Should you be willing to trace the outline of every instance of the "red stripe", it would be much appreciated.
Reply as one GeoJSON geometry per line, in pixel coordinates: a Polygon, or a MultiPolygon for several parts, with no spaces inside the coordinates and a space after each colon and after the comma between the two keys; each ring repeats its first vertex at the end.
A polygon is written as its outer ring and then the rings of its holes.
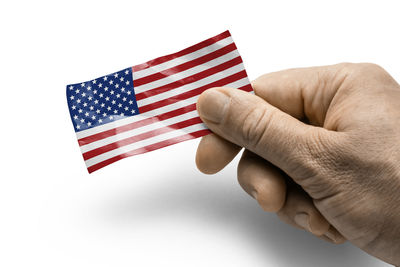
{"type": "MultiPolygon", "coordinates": [[[[125,125],[118,127],[102,132],[86,137],[82,138],[78,140],[80,146],[86,145],[99,140],[131,130],[150,124],[154,122],[161,121],[192,111],[196,109],[196,105],[194,102],[193,104],[174,110],[158,115],[138,121],[125,125]]],[[[246,85],[241,87],[237,88],[248,92],[254,91],[250,84],[246,85]]]]}
{"type": "Polygon", "coordinates": [[[140,93],[136,95],[136,101],[140,100],[171,90],[190,83],[207,77],[242,63],[242,60],[240,56],[235,58],[216,66],[198,73],[192,75],[187,77],[156,88],[140,93]]]}
{"type": "Polygon", "coordinates": [[[84,160],[87,160],[94,157],[99,155],[121,147],[153,137],[169,132],[186,127],[197,124],[202,123],[201,119],[198,116],[193,118],[160,128],[155,129],[138,135],[129,137],[103,146],[89,151],[83,154],[84,160]]]}
{"type": "Polygon", "coordinates": [[[181,72],[194,67],[205,63],[228,53],[237,49],[234,43],[231,44],[198,58],[181,64],[171,68],[164,70],[161,72],[155,73],[138,79],[134,80],[134,86],[136,87],[167,77],[176,73],[181,72]]]}
{"type": "Polygon", "coordinates": [[[245,70],[243,70],[239,72],[209,84],[200,87],[180,94],[173,97],[161,100],[141,107],[139,107],[139,112],[142,113],[168,105],[175,103],[180,101],[200,94],[207,89],[214,87],[220,87],[228,84],[240,79],[247,77],[246,74],[245,70]]]}
{"type": "Polygon", "coordinates": [[[208,134],[212,132],[206,129],[181,136],[162,141],[157,143],[133,150],[129,152],[115,156],[106,160],[96,164],[89,167],[88,168],[88,172],[91,173],[97,170],[115,162],[119,160],[127,157],[136,155],[141,154],[155,150],[168,146],[181,142],[188,140],[197,138],[208,134]]]}
{"type": "Polygon", "coordinates": [[[253,90],[253,89],[251,85],[252,84],[248,84],[246,85],[245,85],[241,87],[237,88],[238,89],[248,92],[254,91],[253,90]]]}
{"type": "Polygon", "coordinates": [[[168,55],[157,58],[142,64],[137,65],[132,67],[133,72],[134,71],[139,71],[148,68],[148,67],[157,65],[173,59],[177,57],[180,57],[191,53],[196,51],[213,44],[221,40],[231,36],[229,32],[230,31],[225,31],[225,32],[194,45],[178,52],[168,55]]]}
{"type": "Polygon", "coordinates": [[[150,124],[154,122],[161,121],[192,111],[196,109],[196,104],[194,103],[187,106],[180,108],[164,113],[154,116],[138,121],[130,123],[126,125],[121,126],[102,132],[86,137],[82,138],[78,140],[80,146],[86,145],[99,140],[115,135],[131,130],[150,124]]]}

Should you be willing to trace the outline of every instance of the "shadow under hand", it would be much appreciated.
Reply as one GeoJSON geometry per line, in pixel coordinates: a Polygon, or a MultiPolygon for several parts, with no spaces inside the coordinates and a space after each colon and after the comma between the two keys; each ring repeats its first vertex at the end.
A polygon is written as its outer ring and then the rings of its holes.
{"type": "Polygon", "coordinates": [[[165,177],[154,187],[147,188],[139,193],[122,195],[114,201],[105,206],[107,215],[117,220],[128,220],[132,222],[178,218],[182,220],[189,219],[207,222],[208,227],[223,225],[223,229],[233,235],[238,235],[249,244],[251,250],[260,253],[267,263],[271,260],[268,255],[275,255],[279,260],[281,266],[376,266],[377,261],[349,243],[338,245],[331,244],[317,238],[306,232],[287,225],[279,220],[275,214],[264,212],[253,199],[241,190],[237,183],[232,181],[232,177],[226,177],[226,171],[222,175],[208,176],[174,172],[173,177],[165,177]]]}

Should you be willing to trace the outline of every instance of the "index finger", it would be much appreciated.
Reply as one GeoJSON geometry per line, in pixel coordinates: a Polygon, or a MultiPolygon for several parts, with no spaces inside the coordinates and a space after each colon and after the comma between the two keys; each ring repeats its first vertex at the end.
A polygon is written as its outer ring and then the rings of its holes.
{"type": "Polygon", "coordinates": [[[345,67],[349,63],[343,63],[329,66],[290,69],[266,74],[261,76],[252,82],[252,86],[256,95],[262,98],[272,105],[278,108],[284,112],[300,120],[306,119],[312,124],[316,126],[323,126],[326,113],[333,98],[346,76],[345,67]]]}

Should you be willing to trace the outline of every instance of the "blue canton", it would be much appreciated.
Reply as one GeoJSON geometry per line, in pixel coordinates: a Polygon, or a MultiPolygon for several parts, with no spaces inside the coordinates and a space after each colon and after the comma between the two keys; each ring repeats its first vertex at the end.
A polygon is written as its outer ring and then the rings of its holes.
{"type": "Polygon", "coordinates": [[[86,82],[78,84],[67,85],[67,97],[71,118],[76,132],[84,130],[125,118],[129,116],[133,116],[139,114],[138,106],[136,101],[133,83],[132,69],[128,68],[121,71],[86,82]]]}

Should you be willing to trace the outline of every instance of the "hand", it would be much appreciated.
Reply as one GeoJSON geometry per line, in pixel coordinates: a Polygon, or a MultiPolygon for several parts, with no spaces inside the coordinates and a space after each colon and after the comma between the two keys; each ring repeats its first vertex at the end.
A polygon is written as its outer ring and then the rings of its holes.
{"type": "Polygon", "coordinates": [[[380,67],[372,64],[346,64],[289,70],[263,75],[252,83],[255,95],[234,89],[224,88],[215,88],[205,91],[198,100],[197,107],[200,117],[215,134],[203,137],[197,151],[196,162],[199,169],[206,174],[216,173],[226,166],[244,146],[244,151],[238,167],[238,181],[245,191],[255,198],[264,210],[274,212],[285,222],[304,229],[324,239],[339,243],[347,240],[372,255],[392,264],[400,264],[400,87],[390,75],[380,67]]]}

